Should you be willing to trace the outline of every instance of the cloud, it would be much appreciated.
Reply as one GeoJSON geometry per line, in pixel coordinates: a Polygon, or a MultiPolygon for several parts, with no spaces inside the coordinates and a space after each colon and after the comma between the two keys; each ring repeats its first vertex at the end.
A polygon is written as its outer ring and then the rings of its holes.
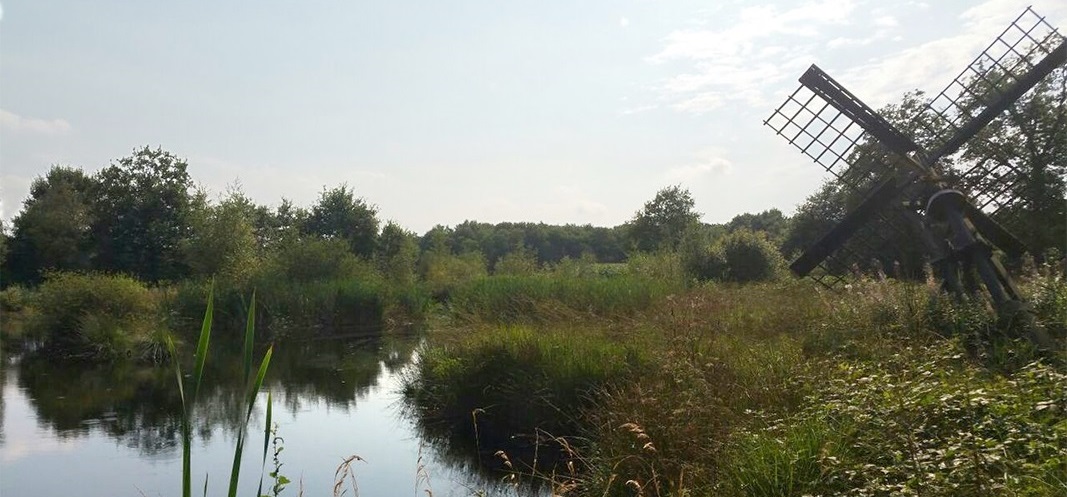
{"type": "MultiPolygon", "coordinates": [[[[963,25],[958,34],[944,37],[913,46],[884,57],[877,58],[842,73],[839,80],[845,82],[850,89],[874,108],[898,101],[903,93],[915,89],[922,89],[932,93],[939,91],[947,84],[993,41],[1027,6],[1026,1],[1010,0],[990,0],[962,12],[958,17],[963,25]]],[[[1055,7],[1047,4],[1039,14],[1054,18],[1067,17],[1067,4],[1055,7]]]]}
{"type": "Polygon", "coordinates": [[[686,63],[693,65],[689,71],[667,78],[660,86],[660,92],[673,108],[684,112],[699,113],[713,110],[730,101],[741,101],[754,105],[766,105],[762,89],[795,75],[797,69],[805,67],[810,55],[819,44],[821,31],[825,26],[850,24],[855,7],[853,0],[817,0],[792,8],[781,10],[774,6],[755,6],[742,9],[728,27],[717,29],[709,28],[676,30],[665,37],[663,49],[645,60],[651,64],[686,63]]]}
{"type": "Polygon", "coordinates": [[[625,28],[629,26],[630,24],[630,20],[625,17],[621,17],[619,21],[619,25],[621,28],[625,28]]]}
{"type": "Polygon", "coordinates": [[[702,177],[711,174],[716,174],[721,175],[730,173],[733,167],[732,163],[726,159],[719,157],[712,157],[708,161],[695,164],[685,165],[676,167],[669,170],[664,174],[664,179],[670,183],[680,183],[693,182],[702,177]]]}
{"type": "Polygon", "coordinates": [[[654,110],[658,109],[660,105],[654,104],[648,104],[646,105],[641,105],[639,106],[626,108],[620,111],[619,110],[619,114],[624,116],[631,115],[654,110]]]}
{"type": "Polygon", "coordinates": [[[69,122],[64,119],[54,119],[50,120],[37,118],[31,118],[23,117],[8,111],[0,109],[0,128],[14,132],[27,132],[53,135],[67,133],[71,128],[69,122]]]}

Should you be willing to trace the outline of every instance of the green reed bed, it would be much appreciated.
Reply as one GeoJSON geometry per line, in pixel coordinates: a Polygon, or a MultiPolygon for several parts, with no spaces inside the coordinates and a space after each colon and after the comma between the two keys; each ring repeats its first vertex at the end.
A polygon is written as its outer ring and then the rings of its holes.
{"type": "Polygon", "coordinates": [[[430,348],[421,353],[414,372],[405,385],[404,392],[429,434],[464,438],[483,451],[522,451],[530,448],[537,436],[571,436],[578,433],[581,426],[580,411],[591,405],[592,395],[597,390],[632,379],[648,366],[648,357],[641,348],[576,328],[537,329],[519,326],[485,328],[457,339],[448,344],[430,348]]]}
{"type": "MultiPolygon", "coordinates": [[[[392,285],[378,278],[357,278],[286,282],[269,278],[242,284],[226,281],[217,281],[215,292],[218,303],[216,309],[217,318],[224,329],[240,329],[240,324],[248,309],[247,295],[255,290],[259,299],[257,316],[262,328],[275,335],[294,333],[298,330],[321,330],[331,333],[342,331],[377,329],[391,321],[401,323],[421,319],[429,307],[429,294],[416,285],[392,285]]],[[[197,313],[198,305],[206,297],[210,282],[183,282],[173,290],[169,305],[178,320],[187,322],[197,313]]]]}
{"type": "MultiPolygon", "coordinates": [[[[530,427],[565,421],[573,457],[581,471],[539,474],[554,482],[555,492],[582,495],[1061,495],[1067,492],[1067,411],[1063,353],[1042,353],[1017,336],[981,302],[957,304],[939,294],[935,286],[918,282],[866,281],[836,294],[801,281],[743,285],[713,284],[683,292],[664,293],[636,314],[606,313],[573,327],[551,320],[554,315],[573,323],[574,314],[539,315],[540,307],[471,306],[463,339],[428,349],[407,392],[429,417],[449,413],[452,429],[473,431],[472,411],[480,418],[486,405],[530,427]],[[619,359],[599,358],[585,348],[589,342],[638,351],[641,365],[568,397],[557,392],[574,384],[556,373],[572,370],[555,359],[624,364],[619,359]],[[538,324],[515,330],[477,323],[498,322],[501,315],[538,324]],[[552,393],[550,408],[536,408],[539,390],[552,393]],[[547,353],[539,341],[557,340],[562,350],[547,353]]],[[[1023,283],[1041,322],[1063,348],[1067,283],[1048,275],[1023,283]]],[[[504,424],[502,429],[528,434],[529,428],[504,424]]],[[[535,302],[551,294],[529,292],[535,302]]]]}
{"type": "Polygon", "coordinates": [[[603,316],[631,314],[646,309],[670,293],[683,289],[679,284],[632,274],[576,276],[555,272],[543,272],[523,275],[496,275],[475,279],[457,286],[449,295],[450,308],[454,315],[468,320],[507,323],[551,320],[582,315],[603,316]]]}
{"type": "Polygon", "coordinates": [[[42,340],[45,350],[65,356],[97,360],[106,360],[124,357],[149,360],[162,358],[164,352],[163,343],[168,335],[159,312],[160,295],[129,276],[94,273],[50,273],[34,294],[23,298],[26,306],[33,308],[26,325],[28,335],[42,340]]]}

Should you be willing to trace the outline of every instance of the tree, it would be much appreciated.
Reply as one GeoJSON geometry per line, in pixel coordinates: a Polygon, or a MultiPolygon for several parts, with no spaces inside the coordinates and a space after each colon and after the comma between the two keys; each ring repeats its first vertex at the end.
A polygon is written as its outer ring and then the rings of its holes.
{"type": "MultiPolygon", "coordinates": [[[[983,182],[994,181],[1000,185],[1014,184],[1011,193],[1018,199],[997,213],[997,218],[1026,244],[1035,257],[1040,261],[1046,250],[1056,247],[1062,255],[1067,249],[1067,188],[1064,175],[1067,170],[1067,69],[1061,66],[1017,101],[1002,118],[995,120],[966,145],[961,156],[960,169],[975,167],[980,170],[1001,166],[1010,166],[999,170],[1007,174],[994,178],[970,178],[979,187],[985,186],[983,182]]],[[[991,77],[970,81],[970,86],[984,89],[998,79],[995,71],[991,71],[991,77]]]]}
{"type": "Polygon", "coordinates": [[[89,198],[95,182],[80,169],[60,166],[54,166],[45,176],[36,178],[31,186],[29,198],[24,202],[23,209],[13,222],[14,228],[7,265],[9,269],[5,273],[15,282],[35,283],[41,279],[42,271],[51,269],[60,270],[89,269],[89,236],[91,221],[89,198]]]}
{"type": "Polygon", "coordinates": [[[238,189],[234,188],[218,204],[213,206],[198,201],[191,222],[190,237],[183,241],[183,251],[186,262],[194,274],[205,276],[220,276],[237,281],[244,281],[253,274],[257,264],[258,253],[258,244],[253,223],[258,210],[256,205],[238,189]]]}
{"type": "Polygon", "coordinates": [[[378,267],[382,274],[396,284],[409,284],[415,281],[415,272],[419,249],[416,235],[404,229],[397,223],[390,221],[384,226],[380,235],[376,257],[378,267]]]}
{"type": "Polygon", "coordinates": [[[641,251],[651,251],[659,249],[676,250],[687,230],[698,224],[701,215],[693,210],[695,203],[689,191],[680,187],[680,185],[674,185],[658,191],[653,199],[645,203],[643,209],[638,211],[628,225],[628,234],[633,247],[641,251]]]}
{"type": "Polygon", "coordinates": [[[128,273],[147,281],[173,280],[186,275],[187,271],[181,251],[182,242],[189,236],[193,201],[191,191],[193,186],[186,161],[160,148],[154,150],[146,146],[98,172],[91,202],[93,219],[92,232],[93,241],[96,245],[95,266],[101,269],[128,273]]]}
{"type": "Polygon", "coordinates": [[[764,232],[771,240],[778,241],[782,239],[788,230],[789,223],[789,219],[784,216],[780,210],[775,208],[755,214],[746,213],[735,216],[727,225],[728,231],[733,232],[742,229],[746,229],[755,232],[764,232]]]}
{"type": "Polygon", "coordinates": [[[351,252],[366,259],[370,259],[373,255],[377,241],[379,225],[376,207],[368,205],[362,198],[356,198],[353,191],[345,183],[335,188],[322,191],[318,203],[313,206],[304,225],[304,232],[325,239],[340,239],[347,243],[351,252]]]}

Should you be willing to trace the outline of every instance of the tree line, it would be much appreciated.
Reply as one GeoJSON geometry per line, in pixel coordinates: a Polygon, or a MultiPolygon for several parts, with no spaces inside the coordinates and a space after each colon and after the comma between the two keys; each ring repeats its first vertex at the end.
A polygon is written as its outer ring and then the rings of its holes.
{"type": "MultiPolygon", "coordinates": [[[[234,187],[215,199],[194,184],[186,160],[160,148],[143,147],[91,175],[76,167],[55,166],[32,182],[29,195],[10,227],[0,226],[0,284],[37,284],[48,271],[99,271],[124,273],[151,283],[222,274],[237,277],[253,271],[267,253],[340,250],[376,265],[385,275],[402,280],[426,275],[428,259],[446,254],[466,257],[470,264],[491,270],[512,254],[520,254],[536,267],[582,258],[601,263],[620,263],[636,252],[683,252],[697,277],[721,278],[725,269],[715,261],[736,238],[749,240],[743,244],[769,258],[794,258],[844,217],[863,197],[865,190],[832,178],[804,201],[791,218],[776,209],[738,215],[725,224],[702,224],[690,192],[679,185],[664,187],[623,225],[606,227],[519,222],[489,223],[466,221],[453,227],[439,225],[420,236],[391,221],[382,223],[378,210],[345,184],[323,189],[314,205],[304,208],[284,199],[274,208],[258,204],[234,187]]],[[[1061,67],[941,166],[943,175],[963,182],[992,181],[1011,186],[1007,196],[1014,199],[996,213],[995,218],[1021,238],[1035,258],[1061,257],[1067,250],[1067,70],[1061,67]],[[963,172],[976,166],[988,167],[1011,165],[1003,178],[967,178],[963,172]]],[[[937,138],[936,118],[924,106],[931,100],[920,92],[912,92],[880,113],[925,146],[937,138]]],[[[901,257],[900,247],[917,248],[904,233],[886,233],[897,242],[864,253],[865,260],[879,260],[883,265],[901,257]]],[[[852,152],[851,163],[881,167],[882,161],[868,159],[879,150],[872,144],[861,144],[852,152]]],[[[875,178],[877,170],[857,172],[875,178]]],[[[921,253],[910,256],[921,263],[921,253]]]]}

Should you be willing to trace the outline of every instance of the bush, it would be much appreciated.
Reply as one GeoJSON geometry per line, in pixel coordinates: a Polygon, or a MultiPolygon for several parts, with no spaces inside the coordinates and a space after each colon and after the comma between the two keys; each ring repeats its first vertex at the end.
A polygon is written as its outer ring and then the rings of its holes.
{"type": "Polygon", "coordinates": [[[158,300],[144,285],[129,276],[92,273],[50,273],[39,288],[34,304],[36,312],[28,325],[29,330],[43,338],[46,348],[69,355],[96,358],[113,358],[123,354],[132,354],[138,346],[156,341],[154,330],[159,329],[158,300]]]}
{"type": "MultiPolygon", "coordinates": [[[[776,279],[785,265],[777,247],[762,235],[745,229],[741,229],[728,234],[718,241],[716,251],[721,253],[721,263],[724,267],[723,278],[728,281],[741,282],[764,281],[776,279]]],[[[712,261],[712,267],[717,267],[718,261],[712,261]]]]}
{"type": "Polygon", "coordinates": [[[22,311],[26,305],[30,293],[23,287],[19,285],[12,285],[0,292],[0,310],[5,313],[22,311]]]}
{"type": "Polygon", "coordinates": [[[420,264],[421,275],[435,298],[442,300],[447,300],[452,290],[457,286],[466,282],[487,276],[487,263],[484,256],[479,252],[469,252],[459,255],[447,253],[430,252],[425,254],[420,264]]]}

